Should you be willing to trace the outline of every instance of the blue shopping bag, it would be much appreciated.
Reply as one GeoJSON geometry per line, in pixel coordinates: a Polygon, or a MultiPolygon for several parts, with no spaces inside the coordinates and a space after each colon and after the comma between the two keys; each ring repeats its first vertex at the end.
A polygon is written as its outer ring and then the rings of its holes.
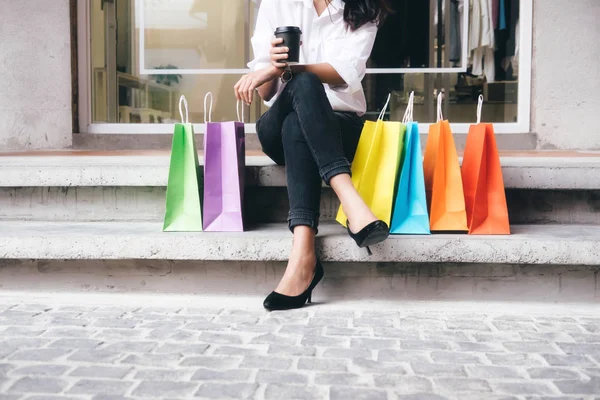
{"type": "Polygon", "coordinates": [[[406,115],[403,122],[407,125],[405,140],[404,155],[401,168],[391,225],[390,234],[430,234],[430,225],[427,204],[424,177],[422,152],[418,127],[418,123],[412,121],[413,99],[415,95],[411,93],[406,115]]]}

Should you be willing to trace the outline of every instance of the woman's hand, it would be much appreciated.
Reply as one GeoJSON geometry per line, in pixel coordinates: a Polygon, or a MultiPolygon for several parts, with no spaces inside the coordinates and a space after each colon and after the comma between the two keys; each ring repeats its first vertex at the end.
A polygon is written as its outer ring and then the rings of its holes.
{"type": "Polygon", "coordinates": [[[238,81],[234,87],[234,91],[237,99],[244,101],[248,106],[252,103],[255,90],[266,83],[278,77],[281,73],[279,69],[272,66],[267,68],[252,72],[245,75],[238,81]]]}
{"type": "Polygon", "coordinates": [[[285,68],[288,64],[284,61],[288,59],[289,47],[278,47],[276,46],[284,42],[282,38],[275,38],[271,43],[270,57],[272,65],[277,68],[285,68]]]}

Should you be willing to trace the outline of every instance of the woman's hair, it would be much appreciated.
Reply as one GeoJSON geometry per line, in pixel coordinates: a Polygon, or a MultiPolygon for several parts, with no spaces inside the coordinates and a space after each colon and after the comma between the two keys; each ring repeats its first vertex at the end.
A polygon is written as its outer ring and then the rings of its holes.
{"type": "MultiPolygon", "coordinates": [[[[368,23],[373,22],[379,24],[382,22],[389,13],[393,12],[389,3],[389,0],[341,0],[345,3],[344,14],[344,19],[347,25],[353,30],[357,29],[368,23]]],[[[419,2],[423,0],[415,0],[419,2]]]]}

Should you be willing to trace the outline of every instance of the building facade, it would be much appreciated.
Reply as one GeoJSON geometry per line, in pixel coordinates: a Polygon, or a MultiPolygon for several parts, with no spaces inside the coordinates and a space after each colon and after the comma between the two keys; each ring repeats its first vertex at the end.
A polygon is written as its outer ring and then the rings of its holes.
{"type": "MultiPolygon", "coordinates": [[[[205,116],[203,101],[206,92],[214,93],[213,120],[232,120],[236,113],[232,88],[252,57],[250,42],[261,0],[52,0],[0,0],[0,71],[4,78],[0,83],[0,151],[100,147],[109,142],[115,147],[151,148],[155,137],[167,137],[179,115],[177,100],[183,93],[190,103],[190,117],[200,133],[205,116]]],[[[435,96],[440,90],[445,93],[444,112],[459,140],[475,119],[478,96],[484,95],[483,120],[495,123],[501,148],[600,150],[600,46],[595,45],[600,39],[600,3],[596,0],[518,0],[497,2],[489,0],[393,0],[396,12],[381,26],[363,84],[368,102],[367,119],[375,118],[390,92],[393,98],[387,118],[401,119],[409,92],[416,94],[415,116],[424,135],[435,116],[435,96]]],[[[246,110],[247,131],[253,135],[255,120],[266,108],[257,102],[246,110]]]]}

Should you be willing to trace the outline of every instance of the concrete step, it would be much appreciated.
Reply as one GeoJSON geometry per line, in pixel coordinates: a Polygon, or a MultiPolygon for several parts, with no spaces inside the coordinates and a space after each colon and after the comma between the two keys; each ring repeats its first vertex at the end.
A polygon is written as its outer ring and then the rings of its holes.
{"type": "MultiPolygon", "coordinates": [[[[128,222],[71,222],[1,221],[0,226],[0,259],[116,260],[131,259],[267,262],[272,261],[286,261],[292,244],[292,237],[284,224],[262,225],[242,233],[162,233],[160,223],[128,222]]],[[[470,236],[462,234],[439,234],[428,236],[393,236],[384,243],[373,247],[373,256],[369,257],[365,249],[359,249],[341,226],[334,224],[322,224],[317,242],[319,255],[323,261],[402,263],[458,263],[540,265],[600,265],[600,226],[562,225],[516,225],[512,227],[513,234],[509,236],[470,236]]]]}
{"type": "MultiPolygon", "coordinates": [[[[0,154],[0,219],[64,221],[161,221],[164,215],[164,204],[169,158],[168,151],[132,151],[110,152],[68,151],[64,152],[39,152],[0,154]]],[[[586,152],[504,152],[502,159],[511,222],[515,224],[600,224],[600,153],[586,152]]],[[[247,188],[245,198],[246,217],[249,223],[285,222],[287,217],[288,202],[285,184],[285,168],[276,165],[260,152],[250,150],[247,155],[247,188]]],[[[321,205],[322,221],[332,221],[340,204],[331,190],[324,187],[321,205]]]]}
{"type": "MultiPolygon", "coordinates": [[[[168,174],[169,151],[60,151],[49,152],[0,153],[0,187],[63,187],[82,186],[87,187],[110,186],[130,186],[155,187],[166,186],[168,174]]],[[[501,152],[501,160],[505,185],[509,189],[536,189],[567,190],[584,189],[589,190],[600,189],[600,152],[560,151],[534,151],[530,152],[501,152]]],[[[248,151],[246,160],[248,186],[285,187],[285,167],[277,166],[260,151],[248,151]]],[[[203,155],[200,151],[200,162],[203,163],[203,155]]]]}

